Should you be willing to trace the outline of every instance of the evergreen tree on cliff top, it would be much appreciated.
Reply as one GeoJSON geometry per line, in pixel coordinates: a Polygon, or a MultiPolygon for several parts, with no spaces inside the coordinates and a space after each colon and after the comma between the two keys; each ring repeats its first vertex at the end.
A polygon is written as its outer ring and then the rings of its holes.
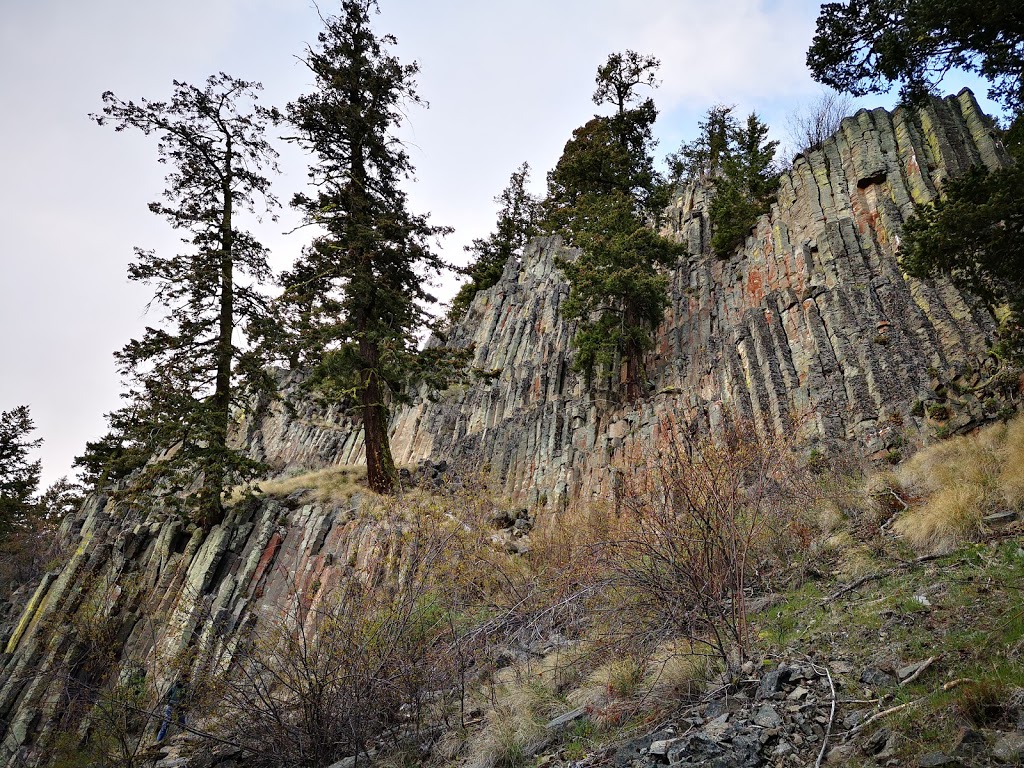
{"type": "Polygon", "coordinates": [[[715,105],[699,123],[698,137],[681,145],[679,150],[666,158],[673,181],[704,184],[712,194],[708,212],[713,231],[711,249],[720,257],[728,257],[735,248],[742,243],[760,215],[768,212],[778,186],[779,172],[773,160],[779,141],[768,141],[768,128],[754,112],[749,115],[745,124],[741,124],[732,114],[734,106],[715,105]]]}
{"type": "Polygon", "coordinates": [[[655,232],[669,197],[669,187],[654,168],[652,127],[658,113],[651,98],[640,99],[639,86],[654,87],[658,60],[629,51],[611,55],[598,70],[594,103],[615,105],[613,116],[597,116],[576,131],[548,179],[548,197],[544,205],[545,227],[581,250],[578,259],[558,261],[570,285],[570,296],[563,306],[566,317],[577,320],[575,367],[591,380],[597,368],[612,376],[615,365],[625,362],[625,396],[632,401],[646,390],[642,356],[653,347],[653,334],[668,304],[668,277],[658,269],[673,266],[683,249],[655,232]]]}
{"type": "Polygon", "coordinates": [[[494,231],[485,238],[476,238],[464,249],[474,257],[464,272],[470,278],[460,289],[452,300],[449,316],[450,320],[458,320],[463,316],[478,291],[493,287],[499,281],[509,259],[522,252],[528,242],[538,231],[539,203],[526,189],[529,177],[529,164],[523,163],[511,176],[508,185],[494,201],[500,206],[494,231]]]}
{"type": "Polygon", "coordinates": [[[1002,104],[1011,127],[1001,135],[1016,165],[992,172],[982,168],[944,185],[940,201],[917,207],[918,218],[908,222],[901,250],[901,265],[914,277],[945,275],[961,288],[982,297],[1002,318],[1000,351],[1019,362],[1024,360],[1024,170],[1024,5],[1018,0],[988,0],[974,4],[958,0],[850,0],[823,5],[817,23],[817,31],[807,55],[808,66],[819,81],[856,95],[884,92],[899,83],[904,100],[912,102],[935,92],[943,75],[956,68],[978,73],[990,82],[989,96],[1002,104]]]}
{"type": "Polygon", "coordinates": [[[5,536],[24,522],[32,510],[32,499],[38,488],[42,462],[29,460],[29,453],[42,443],[41,439],[29,439],[29,434],[35,429],[28,406],[23,405],[0,414],[0,536],[5,536]]]}
{"type": "Polygon", "coordinates": [[[303,60],[316,80],[316,90],[288,105],[287,118],[297,132],[295,139],[316,159],[310,173],[313,192],[296,194],[292,204],[304,214],[305,221],[323,230],[284,279],[284,300],[305,361],[315,364],[315,378],[330,391],[342,392],[357,405],[362,419],[369,487],[378,492],[390,492],[398,478],[388,438],[389,405],[411,380],[437,359],[417,352],[416,338],[429,319],[423,305],[435,301],[424,289],[425,280],[445,266],[429,242],[449,229],[430,225],[426,216],[410,213],[401,183],[414,173],[409,156],[394,135],[408,105],[424,105],[416,91],[417,64],[403,64],[388,51],[396,42],[392,36],[376,36],[369,18],[378,9],[375,0],[343,0],[339,16],[327,19],[316,46],[303,60]]]}
{"type": "Polygon", "coordinates": [[[99,476],[101,465],[133,458],[129,465],[118,464],[117,475],[132,477],[131,487],[143,494],[162,496],[175,503],[187,499],[198,523],[208,527],[222,520],[221,494],[227,484],[252,475],[258,467],[227,444],[233,407],[246,411],[256,392],[269,385],[260,359],[237,343],[249,324],[260,321],[266,310],[264,299],[253,286],[270,278],[266,249],[239,225],[242,214],[276,207],[265,171],[276,170],[276,153],[264,138],[265,125],[274,116],[256,105],[258,85],[221,74],[209,78],[202,88],[175,81],[171,101],[124,102],[110,92],[103,94],[103,114],[92,116],[100,125],[111,123],[118,132],[131,128],[157,137],[159,161],[171,167],[162,201],[148,206],[182,234],[183,252],[172,257],[136,248],[136,262],[129,267],[129,278],[155,286],[153,303],[165,310],[161,328],[147,327],[141,339],[133,339],[115,357],[130,386],[125,407],[110,415],[112,434],[88,446],[87,455],[77,462],[99,476]],[[144,464],[142,473],[129,473],[144,464]]]}
{"type": "Polygon", "coordinates": [[[715,184],[714,194],[709,209],[709,215],[714,231],[711,242],[712,250],[721,257],[726,257],[738,246],[742,244],[760,216],[769,211],[778,187],[779,172],[774,162],[775,152],[779,142],[767,140],[769,127],[754,113],[750,113],[745,124],[731,127],[728,138],[728,148],[721,161],[721,173],[715,184]]]}

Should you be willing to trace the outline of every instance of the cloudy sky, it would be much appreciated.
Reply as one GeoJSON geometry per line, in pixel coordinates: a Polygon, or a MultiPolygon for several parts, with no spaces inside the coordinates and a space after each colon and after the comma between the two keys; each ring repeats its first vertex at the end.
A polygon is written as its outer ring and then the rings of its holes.
{"type": "MultiPolygon", "coordinates": [[[[310,89],[310,77],[297,58],[315,38],[321,24],[311,0],[4,0],[0,40],[0,324],[0,411],[29,404],[41,438],[45,482],[69,472],[71,459],[104,431],[104,413],[118,407],[120,386],[111,355],[145,326],[147,288],[127,282],[126,269],[136,246],[172,253],[176,237],[146,207],[164,187],[152,139],[96,126],[86,116],[101,107],[100,94],[108,89],[125,99],[168,97],[173,79],[197,83],[216,71],[264,83],[266,103],[281,105],[310,89]]],[[[444,245],[448,257],[461,260],[463,244],[488,232],[495,216],[492,200],[521,161],[531,163],[536,193],[572,131],[595,113],[591,97],[595,70],[610,52],[632,49],[660,57],[662,86],[654,95],[661,113],[656,130],[662,156],[694,135],[698,118],[714,103],[736,104],[742,113],[755,109],[782,135],[787,115],[820,93],[803,64],[820,3],[807,0],[383,0],[377,28],[398,36],[398,56],[421,64],[420,91],[432,107],[411,112],[404,132],[419,178],[410,188],[413,211],[432,211],[434,221],[457,229],[444,245]]],[[[279,224],[254,228],[273,251],[276,267],[288,267],[309,234],[288,234],[288,213],[279,224]]],[[[304,157],[284,148],[277,195],[286,201],[305,181],[304,157]]],[[[330,0],[321,0],[325,14],[336,8],[330,0]]],[[[887,103],[877,98],[864,101],[869,107],[887,103]]]]}

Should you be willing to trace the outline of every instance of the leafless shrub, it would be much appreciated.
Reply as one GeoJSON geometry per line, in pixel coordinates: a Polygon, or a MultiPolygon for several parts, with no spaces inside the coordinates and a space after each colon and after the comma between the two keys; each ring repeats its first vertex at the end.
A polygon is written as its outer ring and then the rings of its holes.
{"type": "Polygon", "coordinates": [[[398,745],[420,733],[426,715],[438,716],[457,694],[458,664],[449,654],[452,622],[449,609],[434,577],[450,551],[453,536],[422,521],[395,521],[391,558],[395,570],[366,573],[346,568],[331,585],[320,589],[316,596],[297,594],[289,608],[278,616],[262,617],[247,641],[238,647],[219,684],[220,715],[216,728],[246,749],[248,766],[327,766],[348,755],[361,762],[375,749],[398,745]]]}
{"type": "Polygon", "coordinates": [[[790,115],[786,122],[788,144],[790,148],[789,156],[804,154],[822,148],[824,142],[838,131],[843,119],[853,113],[856,104],[849,95],[825,88],[813,102],[790,115]]]}
{"type": "Polygon", "coordinates": [[[65,555],[58,537],[56,524],[44,518],[35,518],[26,525],[15,529],[6,534],[0,543],[0,594],[10,595],[16,590],[33,588],[47,569],[60,562],[65,555]]]}
{"type": "Polygon", "coordinates": [[[816,494],[815,486],[784,439],[774,437],[759,439],[750,424],[729,425],[719,440],[702,438],[670,418],[663,421],[656,444],[634,457],[621,493],[621,515],[611,541],[597,548],[610,573],[609,632],[634,642],[685,638],[729,662],[734,652],[745,658],[750,642],[746,600],[771,569],[810,544],[812,520],[807,513],[816,494]]]}
{"type": "Polygon", "coordinates": [[[58,768],[139,768],[152,762],[146,755],[159,723],[157,679],[161,662],[155,653],[146,659],[122,659],[123,641],[130,620],[120,608],[122,600],[131,604],[140,593],[138,580],[130,574],[94,574],[87,575],[79,585],[81,598],[69,613],[55,613],[46,618],[47,629],[43,632],[56,647],[48,662],[32,670],[32,676],[45,679],[49,697],[57,703],[53,715],[32,748],[38,762],[58,768]]]}

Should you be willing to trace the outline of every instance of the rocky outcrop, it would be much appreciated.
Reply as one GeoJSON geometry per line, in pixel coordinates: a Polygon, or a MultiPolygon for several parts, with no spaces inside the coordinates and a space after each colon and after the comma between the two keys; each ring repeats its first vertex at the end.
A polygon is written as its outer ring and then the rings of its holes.
{"type": "MultiPolygon", "coordinates": [[[[902,275],[896,257],[902,225],[917,203],[933,200],[945,181],[979,164],[996,169],[1009,161],[969,90],[916,111],[864,110],[845,120],[839,133],[797,160],[782,179],[777,202],[729,259],[710,254],[706,190],[684,189],[669,208],[665,232],[689,246],[671,278],[672,302],[647,365],[651,395],[634,406],[621,405],[608,390],[590,392],[572,371],[572,327],[558,312],[568,292],[554,259],[573,256],[555,237],[536,240],[519,261],[510,261],[499,284],[478,294],[464,319],[451,332],[452,343],[474,346],[474,366],[485,375],[470,387],[454,387],[438,399],[422,398],[393,417],[393,443],[397,461],[410,463],[430,456],[463,462],[498,474],[509,492],[526,501],[551,501],[578,491],[604,493],[629,448],[652,439],[666,416],[686,419],[712,431],[729,414],[749,420],[764,432],[796,433],[810,446],[854,443],[866,457],[895,459],[905,447],[991,418],[1000,407],[998,365],[988,352],[995,334],[994,320],[984,308],[943,281],[918,281],[902,275]]],[[[318,407],[300,397],[294,418],[280,408],[251,432],[253,451],[279,470],[361,462],[363,446],[355,424],[342,409],[318,407]]]]}
{"type": "MultiPolygon", "coordinates": [[[[559,313],[568,290],[554,263],[573,256],[556,237],[536,240],[493,288],[479,293],[450,340],[473,349],[478,379],[396,411],[392,426],[396,460],[420,466],[407,477],[422,488],[443,485],[453,464],[462,478],[474,466],[498,476],[509,493],[525,502],[554,502],[579,492],[606,493],[630,450],[656,439],[665,418],[685,419],[712,432],[730,413],[748,419],[763,432],[796,433],[810,445],[851,444],[872,458],[993,416],[1006,378],[988,353],[996,327],[987,312],[945,282],[908,280],[895,260],[902,224],[916,203],[933,199],[946,179],[979,164],[997,168],[1007,160],[969,91],[916,112],[861,111],[821,148],[797,159],[782,181],[778,202],[728,260],[708,253],[707,196],[700,188],[684,190],[669,209],[666,232],[689,246],[671,278],[672,302],[647,365],[650,395],[635,405],[621,404],[608,389],[590,391],[572,371],[572,328],[559,313]]],[[[232,646],[262,618],[312,608],[348,568],[371,573],[398,559],[402,532],[372,514],[360,514],[352,500],[313,503],[298,496],[244,503],[207,533],[172,516],[116,509],[100,496],[65,521],[59,536],[72,553],[68,562],[45,576],[17,622],[9,622],[0,677],[0,766],[31,756],[40,735],[75,720],[76,692],[93,699],[139,662],[155,702],[179,673],[230,655],[232,646]]],[[[299,378],[281,375],[285,397],[238,431],[250,453],[283,474],[362,461],[359,426],[342,405],[318,402],[303,391],[299,378]]],[[[772,706],[752,695],[750,712],[731,719],[705,711],[701,729],[717,721],[739,752],[787,758],[796,741],[763,738],[772,706]]],[[[776,712],[816,745],[825,699],[821,675],[804,671],[797,715],[776,712]]],[[[497,545],[518,553],[535,518],[523,505],[493,520],[497,545]]],[[[701,752],[703,740],[677,732],[673,755],[694,763],[724,755],[701,752]]]]}
{"type": "MultiPolygon", "coordinates": [[[[0,680],[0,765],[29,765],[46,734],[75,724],[89,702],[101,700],[121,678],[142,673],[148,702],[160,701],[176,678],[196,679],[232,653],[233,646],[253,631],[259,618],[265,624],[311,613],[336,587],[342,574],[353,569],[372,575],[401,556],[402,532],[370,508],[357,509],[359,498],[306,504],[298,495],[289,499],[256,501],[236,507],[223,523],[206,532],[173,517],[156,514],[143,518],[98,496],[91,499],[80,513],[66,519],[58,537],[77,546],[67,563],[43,578],[15,630],[6,638],[0,680]]],[[[141,719],[138,727],[152,736],[159,722],[158,718],[141,719]]]]}

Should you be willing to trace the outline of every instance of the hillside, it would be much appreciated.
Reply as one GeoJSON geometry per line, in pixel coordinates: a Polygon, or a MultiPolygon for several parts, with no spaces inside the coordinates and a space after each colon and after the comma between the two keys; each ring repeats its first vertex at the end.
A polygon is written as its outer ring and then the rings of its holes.
{"type": "Polygon", "coordinates": [[[299,374],[279,375],[288,403],[270,403],[261,418],[239,426],[237,442],[274,472],[251,489],[238,489],[224,522],[206,531],[171,512],[114,501],[99,491],[61,525],[53,567],[12,597],[0,679],[1,765],[241,766],[380,762],[502,768],[550,765],[813,765],[822,756],[837,764],[949,765],[1020,761],[1020,548],[1024,422],[1008,420],[1020,399],[1020,374],[989,354],[996,323],[981,305],[944,282],[905,278],[895,261],[901,227],[914,206],[975,165],[998,168],[1008,160],[969,91],[919,110],[862,111],[784,175],[777,203],[729,260],[710,254],[705,192],[683,189],[670,208],[668,232],[689,246],[672,277],[672,305],[659,332],[648,397],[629,407],[604,392],[588,392],[571,369],[572,328],[557,311],[567,292],[553,258],[568,253],[559,239],[537,239],[493,288],[479,294],[450,338],[472,349],[483,378],[398,410],[391,425],[396,459],[410,468],[403,495],[379,498],[360,486],[361,436],[350,413],[307,396],[299,374]],[[154,730],[166,718],[174,735],[157,745],[154,730]]]}

